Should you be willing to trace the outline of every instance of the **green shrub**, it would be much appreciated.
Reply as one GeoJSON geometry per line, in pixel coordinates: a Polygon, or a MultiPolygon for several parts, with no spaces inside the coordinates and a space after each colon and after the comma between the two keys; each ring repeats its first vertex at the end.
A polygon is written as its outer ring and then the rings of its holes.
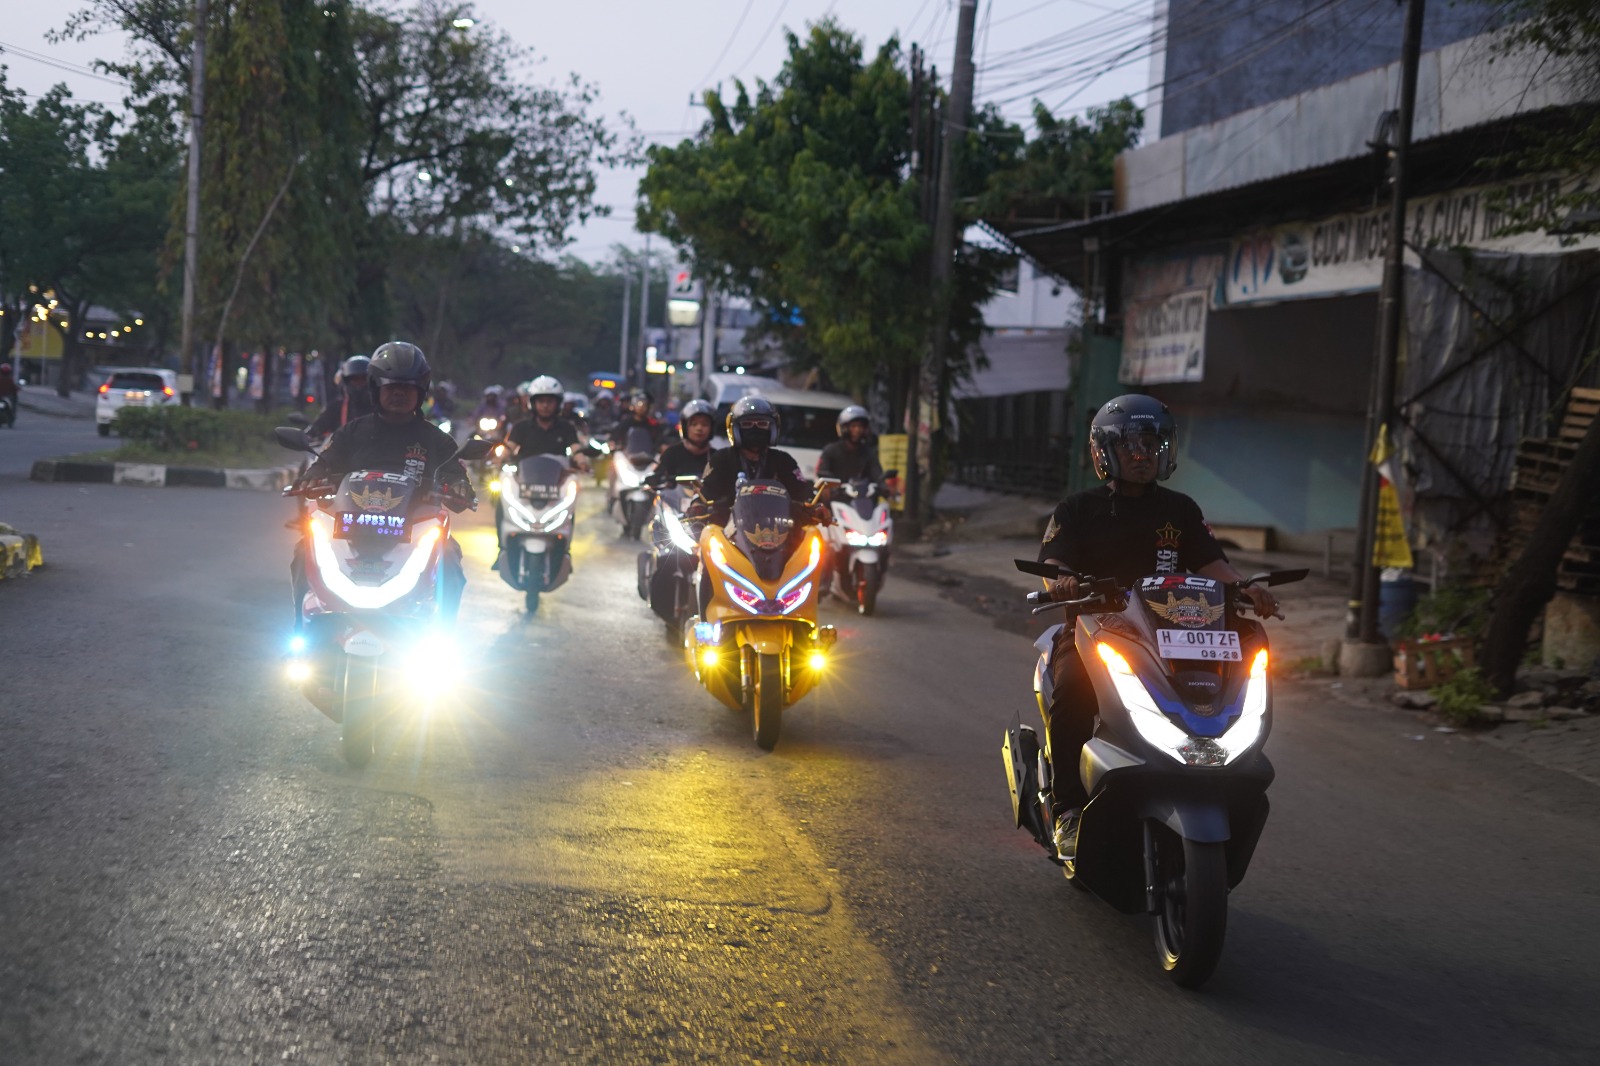
{"type": "Polygon", "coordinates": [[[1476,667],[1468,667],[1460,670],[1443,683],[1430,690],[1436,701],[1435,709],[1448,720],[1459,725],[1470,725],[1481,721],[1481,707],[1493,699],[1493,690],[1476,667]]]}
{"type": "Polygon", "coordinates": [[[1434,633],[1475,639],[1481,636],[1488,621],[1492,589],[1458,585],[1443,585],[1420,598],[1414,610],[1398,628],[1396,636],[1403,640],[1434,633]]]}
{"type": "Polygon", "coordinates": [[[125,441],[159,451],[180,454],[195,452],[254,452],[273,442],[272,429],[282,423],[282,415],[195,407],[162,406],[158,407],[123,407],[116,415],[114,429],[125,441]]]}

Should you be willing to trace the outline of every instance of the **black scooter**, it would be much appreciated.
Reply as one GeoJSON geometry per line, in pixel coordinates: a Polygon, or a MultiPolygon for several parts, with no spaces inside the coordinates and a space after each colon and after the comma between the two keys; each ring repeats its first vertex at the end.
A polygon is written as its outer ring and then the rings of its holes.
{"type": "MultiPolygon", "coordinates": [[[[1010,728],[1002,748],[1016,826],[1026,828],[1064,869],[1067,879],[1125,913],[1152,914],[1158,961],[1181,987],[1198,987],[1211,976],[1220,958],[1226,929],[1228,891],[1241,883],[1267,818],[1273,770],[1262,749],[1271,727],[1271,686],[1267,637],[1261,623],[1243,616],[1242,588],[1258,583],[1275,585],[1302,580],[1306,569],[1259,574],[1236,586],[1189,574],[1152,574],[1125,590],[1112,579],[1095,579],[1047,564],[1017,560],[1018,570],[1045,578],[1078,576],[1088,593],[1074,601],[1050,602],[1044,592],[1029,595],[1035,614],[1061,609],[1076,611],[1072,639],[1093,684],[1099,714],[1076,767],[1060,767],[1059,772],[1078,772],[1089,799],[1081,814],[1075,853],[1066,859],[1055,854],[1050,782],[1056,768],[1029,725],[1010,728]]],[[[1034,685],[1040,708],[1047,708],[1053,696],[1051,656],[1059,625],[1041,635],[1034,685]]]]}

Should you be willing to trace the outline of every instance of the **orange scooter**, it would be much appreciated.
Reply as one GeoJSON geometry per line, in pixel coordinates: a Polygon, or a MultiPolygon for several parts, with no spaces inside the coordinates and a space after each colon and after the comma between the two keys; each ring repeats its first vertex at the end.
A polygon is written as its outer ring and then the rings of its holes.
{"type": "MultiPolygon", "coordinates": [[[[711,595],[702,615],[686,628],[685,652],[698,680],[714,696],[732,709],[750,712],[756,745],[772,751],[780,735],[783,711],[813,689],[824,674],[837,635],[834,627],[817,624],[818,589],[827,564],[828,552],[818,529],[795,526],[788,492],[776,481],[740,481],[732,511],[733,536],[709,523],[700,536],[700,582],[709,583],[711,595]]],[[[813,505],[835,479],[820,479],[813,505]]]]}

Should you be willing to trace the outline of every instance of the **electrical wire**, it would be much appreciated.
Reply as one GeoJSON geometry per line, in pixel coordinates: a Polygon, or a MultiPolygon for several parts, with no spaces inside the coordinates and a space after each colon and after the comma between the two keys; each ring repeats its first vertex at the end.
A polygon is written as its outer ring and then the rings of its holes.
{"type": "Polygon", "coordinates": [[[782,0],[775,14],[762,34],[755,47],[743,62],[736,68],[731,77],[738,78],[758,56],[762,48],[778,24],[790,0],[782,0]]]}
{"type": "Polygon", "coordinates": [[[94,79],[111,84],[126,86],[131,85],[126,79],[97,72],[91,68],[31,51],[31,50],[0,41],[0,52],[15,54],[22,58],[28,59],[63,71],[94,79]]]}

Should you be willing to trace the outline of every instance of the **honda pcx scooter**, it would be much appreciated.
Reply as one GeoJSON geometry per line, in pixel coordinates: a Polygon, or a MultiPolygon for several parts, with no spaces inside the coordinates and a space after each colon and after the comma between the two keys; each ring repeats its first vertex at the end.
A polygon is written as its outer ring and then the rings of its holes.
{"type": "Polygon", "coordinates": [[[877,599],[887,572],[893,535],[893,524],[887,500],[880,498],[881,487],[870,481],[860,479],[841,486],[840,493],[844,498],[830,500],[835,522],[828,532],[831,562],[839,594],[856,604],[859,615],[870,616],[875,612],[877,599]]]}
{"type": "MultiPolygon", "coordinates": [[[[686,630],[685,654],[698,679],[711,694],[730,708],[750,712],[755,744],[770,752],[779,740],[783,710],[807,694],[822,679],[836,635],[834,627],[817,625],[818,589],[826,552],[820,530],[795,527],[790,498],[780,482],[740,478],[732,511],[733,537],[708,521],[700,536],[701,580],[709,585],[710,597],[704,612],[686,630]]],[[[814,505],[834,479],[819,479],[814,505]]]]}
{"type": "Polygon", "coordinates": [[[694,613],[696,605],[695,576],[699,561],[699,539],[705,517],[691,517],[689,511],[698,497],[699,478],[689,475],[677,478],[675,483],[662,486],[656,495],[650,550],[639,553],[638,562],[638,593],[655,614],[665,622],[669,639],[680,642],[684,639],[684,625],[694,613]]]}
{"type": "Polygon", "coordinates": [[[523,592],[527,612],[537,612],[542,594],[554,590],[566,582],[572,571],[571,550],[575,505],[579,489],[577,472],[564,456],[545,454],[502,465],[494,486],[496,498],[496,521],[500,552],[494,567],[506,583],[523,592]]]}
{"type": "MultiPolygon", "coordinates": [[[[1228,891],[1242,881],[1268,814],[1266,791],[1275,774],[1262,749],[1271,727],[1272,701],[1267,637],[1262,623],[1243,617],[1240,589],[1259,582],[1275,585],[1304,579],[1306,569],[1259,574],[1236,586],[1189,574],[1157,574],[1142,579],[1129,589],[1043,564],[1017,560],[1018,570],[1043,577],[1076,576],[1088,584],[1086,596],[1053,604],[1042,591],[1028,596],[1036,614],[1062,609],[1075,611],[1073,638],[1099,703],[1095,729],[1075,765],[1055,766],[1031,726],[1017,725],[1007,732],[1002,749],[1016,826],[1028,829],[1075,885],[1086,888],[1121,912],[1152,914],[1158,960],[1180,986],[1197,987],[1210,977],[1221,955],[1226,927],[1228,891]],[[1080,816],[1075,854],[1064,859],[1055,853],[1050,781],[1055,772],[1078,773],[1089,799],[1080,816]]],[[[1033,688],[1042,710],[1053,697],[1050,656],[1059,625],[1041,635],[1033,688]]]]}
{"type": "MultiPolygon", "coordinates": [[[[304,497],[310,504],[303,524],[305,576],[309,588],[299,605],[301,622],[291,640],[288,674],[311,702],[341,726],[343,755],[357,769],[371,761],[381,724],[394,713],[430,698],[436,679],[447,674],[451,636],[439,619],[439,590],[444,551],[449,543],[451,520],[438,482],[395,473],[361,470],[346,474],[334,490],[297,479],[282,495],[304,497]]],[[[316,453],[303,428],[281,427],[275,431],[279,443],[293,450],[316,453]]],[[[485,441],[468,441],[452,459],[480,459],[490,447],[485,441]]]]}
{"type": "Polygon", "coordinates": [[[610,458],[611,481],[607,507],[616,506],[625,539],[640,540],[645,524],[650,520],[654,491],[648,481],[656,469],[657,453],[654,440],[649,431],[640,426],[629,430],[623,448],[612,450],[610,458]]]}

